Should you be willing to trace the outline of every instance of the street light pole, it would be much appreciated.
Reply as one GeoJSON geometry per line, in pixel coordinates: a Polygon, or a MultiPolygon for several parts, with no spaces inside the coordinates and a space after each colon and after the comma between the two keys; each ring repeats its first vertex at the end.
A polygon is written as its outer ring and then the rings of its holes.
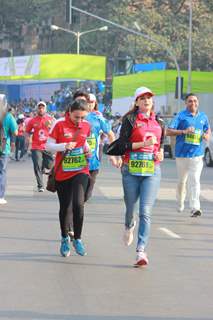
{"type": "Polygon", "coordinates": [[[55,31],[60,30],[65,32],[70,33],[76,36],[77,42],[77,54],[81,53],[80,52],[80,37],[83,35],[87,34],[91,32],[100,31],[107,31],[109,27],[105,26],[98,28],[93,29],[81,32],[75,32],[71,30],[63,28],[64,27],[60,27],[55,25],[51,25],[51,30],[55,31]]]}
{"type": "Polygon", "coordinates": [[[191,91],[191,72],[192,56],[191,52],[192,50],[192,1],[190,0],[189,3],[189,39],[188,56],[188,83],[187,92],[190,93],[191,91]]]}
{"type": "Polygon", "coordinates": [[[77,36],[76,34],[77,38],[77,54],[81,53],[80,52],[80,32],[77,32],[77,36]]]}
{"type": "Polygon", "coordinates": [[[90,16],[96,19],[103,21],[116,27],[126,31],[133,34],[141,36],[146,39],[156,44],[165,50],[172,59],[174,61],[176,69],[177,69],[178,81],[178,110],[180,110],[181,106],[181,76],[179,64],[178,65],[177,59],[173,52],[165,45],[157,40],[148,35],[144,34],[141,32],[125,27],[119,24],[106,19],[93,14],[78,8],[74,6],[71,6],[73,10],[75,10],[82,13],[90,16]]]}

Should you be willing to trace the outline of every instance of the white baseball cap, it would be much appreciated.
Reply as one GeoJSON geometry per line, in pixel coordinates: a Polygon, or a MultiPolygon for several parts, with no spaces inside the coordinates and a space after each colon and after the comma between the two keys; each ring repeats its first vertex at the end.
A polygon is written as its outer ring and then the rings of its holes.
{"type": "Polygon", "coordinates": [[[148,93],[152,96],[154,96],[154,94],[149,88],[145,87],[141,87],[137,88],[135,92],[134,99],[136,100],[141,96],[142,96],[147,93],[148,93]]]}
{"type": "Polygon", "coordinates": [[[25,118],[24,114],[19,114],[18,116],[18,120],[19,119],[21,120],[25,118]]]}
{"type": "Polygon", "coordinates": [[[89,102],[96,102],[96,96],[93,94],[89,93],[89,102]]]}
{"type": "Polygon", "coordinates": [[[46,110],[46,106],[47,107],[45,102],[43,101],[39,101],[37,104],[37,108],[41,105],[43,105],[45,108],[46,110]]]}

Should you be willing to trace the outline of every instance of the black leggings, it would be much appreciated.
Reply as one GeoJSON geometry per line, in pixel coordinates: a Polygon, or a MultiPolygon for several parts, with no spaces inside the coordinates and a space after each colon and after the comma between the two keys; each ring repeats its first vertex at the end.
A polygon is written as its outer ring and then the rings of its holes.
{"type": "Polygon", "coordinates": [[[99,172],[99,170],[93,170],[89,171],[90,173],[89,181],[88,184],[87,189],[85,195],[85,202],[90,198],[91,198],[94,187],[96,180],[96,178],[99,172]]]}
{"type": "Polygon", "coordinates": [[[73,213],[73,217],[74,239],[80,239],[82,230],[84,214],[84,202],[85,192],[87,188],[89,176],[83,173],[81,173],[67,180],[61,181],[57,181],[56,184],[57,192],[59,200],[60,206],[59,216],[61,232],[62,237],[67,237],[71,221],[70,213],[74,212],[73,213]],[[73,210],[69,210],[70,207],[73,210]]]}

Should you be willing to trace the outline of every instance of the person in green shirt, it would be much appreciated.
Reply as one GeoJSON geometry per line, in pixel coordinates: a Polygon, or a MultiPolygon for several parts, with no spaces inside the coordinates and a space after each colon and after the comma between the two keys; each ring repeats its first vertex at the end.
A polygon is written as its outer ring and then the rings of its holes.
{"type": "Polygon", "coordinates": [[[16,136],[17,134],[17,124],[15,119],[12,114],[8,111],[8,106],[7,101],[5,95],[1,94],[0,97],[0,205],[6,204],[7,202],[4,197],[5,196],[6,184],[6,180],[7,166],[9,158],[10,152],[10,141],[12,136],[16,136]]]}

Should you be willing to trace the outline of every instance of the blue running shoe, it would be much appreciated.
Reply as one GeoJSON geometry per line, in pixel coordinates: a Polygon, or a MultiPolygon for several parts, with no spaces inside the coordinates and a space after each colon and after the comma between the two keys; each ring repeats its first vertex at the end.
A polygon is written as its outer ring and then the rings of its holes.
{"type": "Polygon", "coordinates": [[[75,249],[76,253],[82,256],[86,255],[85,247],[84,246],[81,240],[79,239],[74,239],[73,241],[73,245],[75,249]]]}
{"type": "Polygon", "coordinates": [[[62,237],[61,242],[60,252],[62,256],[66,257],[70,256],[70,240],[69,236],[65,237],[62,237]]]}

